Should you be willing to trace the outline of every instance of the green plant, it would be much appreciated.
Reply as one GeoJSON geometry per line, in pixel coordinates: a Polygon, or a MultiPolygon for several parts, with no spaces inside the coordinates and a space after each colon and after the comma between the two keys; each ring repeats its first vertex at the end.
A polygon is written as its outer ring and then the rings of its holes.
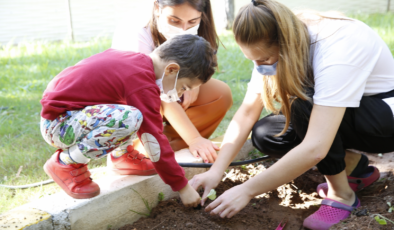
{"type": "Polygon", "coordinates": [[[394,209],[394,208],[391,204],[391,202],[387,202],[387,203],[389,207],[388,212],[391,213],[394,209]]]}
{"type": "Polygon", "coordinates": [[[248,155],[250,159],[254,159],[266,156],[265,154],[256,149],[253,149],[252,151],[248,153],[248,155]]]}
{"type": "Polygon", "coordinates": [[[161,191],[158,195],[158,201],[160,202],[164,200],[164,193],[162,192],[161,191]]]}
{"type": "Polygon", "coordinates": [[[130,209],[130,211],[134,212],[134,213],[148,217],[149,217],[152,211],[152,204],[149,204],[148,200],[142,197],[136,190],[132,189],[135,193],[137,193],[140,198],[143,202],[148,211],[148,213],[144,213],[140,212],[130,209]]]}
{"type": "Polygon", "coordinates": [[[213,189],[212,188],[207,196],[210,200],[215,200],[216,198],[216,191],[213,189]]]}
{"type": "Polygon", "coordinates": [[[386,218],[381,218],[377,215],[373,218],[381,225],[387,225],[387,223],[385,219],[386,218]]]}
{"type": "Polygon", "coordinates": [[[394,221],[391,220],[385,217],[380,214],[371,214],[373,215],[369,216],[373,218],[368,225],[368,230],[369,228],[369,226],[372,220],[374,220],[381,225],[387,225],[387,221],[392,222],[390,223],[394,224],[394,221]]]}

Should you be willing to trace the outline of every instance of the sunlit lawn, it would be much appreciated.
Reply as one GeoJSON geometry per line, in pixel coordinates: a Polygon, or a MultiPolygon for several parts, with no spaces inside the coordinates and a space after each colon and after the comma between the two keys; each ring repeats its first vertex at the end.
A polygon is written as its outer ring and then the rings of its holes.
{"type": "MultiPolygon", "coordinates": [[[[20,185],[32,183],[48,179],[42,168],[43,164],[53,153],[55,149],[44,142],[39,131],[40,112],[41,106],[39,102],[47,83],[63,69],[76,63],[80,60],[109,48],[111,43],[110,39],[94,39],[88,42],[78,43],[65,42],[57,43],[36,42],[20,44],[16,46],[3,46],[0,50],[0,183],[10,185],[20,185]],[[18,169],[23,166],[21,173],[17,176],[18,169]]],[[[253,65],[250,61],[246,60],[234,41],[230,31],[221,35],[221,39],[226,49],[221,47],[218,53],[220,70],[214,77],[224,81],[231,87],[234,99],[234,104],[212,137],[222,135],[235,112],[241,103],[249,81],[253,65]]],[[[40,197],[60,190],[55,184],[23,190],[12,190],[0,188],[0,213],[6,211],[40,197]]],[[[354,16],[370,25],[382,37],[394,53],[394,14],[374,14],[372,15],[362,15],[354,16]]],[[[104,159],[90,163],[91,168],[106,164],[104,159]]]]}

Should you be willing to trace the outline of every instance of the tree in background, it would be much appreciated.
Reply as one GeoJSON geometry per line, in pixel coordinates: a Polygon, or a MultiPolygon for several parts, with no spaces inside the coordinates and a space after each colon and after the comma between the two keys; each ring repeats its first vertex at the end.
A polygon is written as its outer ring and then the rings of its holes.
{"type": "Polygon", "coordinates": [[[234,20],[234,0],[224,0],[225,2],[226,19],[225,20],[226,29],[232,29],[232,27],[234,20]]]}

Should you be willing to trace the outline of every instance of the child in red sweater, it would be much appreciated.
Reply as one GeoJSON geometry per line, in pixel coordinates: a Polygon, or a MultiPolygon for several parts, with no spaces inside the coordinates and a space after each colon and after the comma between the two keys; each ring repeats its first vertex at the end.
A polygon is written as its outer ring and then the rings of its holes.
{"type": "Polygon", "coordinates": [[[110,49],[81,61],[74,66],[66,68],[49,83],[41,101],[42,106],[41,117],[41,131],[45,141],[59,150],[44,164],[44,170],[66,193],[75,198],[80,199],[94,197],[100,193],[100,187],[91,179],[87,164],[90,159],[97,159],[110,154],[113,170],[125,175],[151,175],[157,172],[165,183],[169,184],[174,191],[179,191],[181,199],[186,206],[195,206],[199,204],[200,198],[198,194],[188,183],[183,170],[175,161],[174,154],[166,137],[163,133],[163,123],[160,111],[161,100],[168,102],[176,102],[183,93],[207,82],[213,74],[217,65],[214,51],[203,38],[192,35],[182,35],[167,41],[148,56],[144,54],[110,49]],[[145,157],[133,148],[131,141],[137,134],[151,159],[145,157]]]}

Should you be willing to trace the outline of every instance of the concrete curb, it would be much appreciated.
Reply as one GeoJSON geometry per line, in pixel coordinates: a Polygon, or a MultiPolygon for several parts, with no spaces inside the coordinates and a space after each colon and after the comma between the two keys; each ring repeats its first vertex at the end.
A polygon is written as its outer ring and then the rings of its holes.
{"type": "MultiPolygon", "coordinates": [[[[143,198],[152,203],[151,207],[157,206],[158,200],[158,194],[162,191],[165,200],[178,196],[178,192],[173,192],[169,186],[165,184],[158,175],[152,176],[122,176],[107,172],[107,176],[101,179],[95,180],[101,188],[101,192],[99,196],[89,199],[73,199],[63,192],[45,197],[10,211],[0,216],[0,227],[8,225],[12,222],[20,223],[17,228],[10,228],[8,229],[45,230],[84,230],[115,229],[134,222],[143,216],[130,211],[131,209],[137,212],[143,213],[147,213],[147,209],[142,200],[134,191],[137,191],[143,198]],[[31,213],[31,218],[23,219],[26,217],[21,213],[31,213]]],[[[176,152],[176,158],[178,162],[199,163],[203,160],[194,158],[188,149],[184,149],[176,152]]],[[[253,148],[250,140],[248,140],[243,147],[236,159],[244,159],[253,148]]],[[[194,168],[185,168],[186,177],[190,179],[195,175],[206,171],[206,169],[194,168]]]]}
{"type": "Polygon", "coordinates": [[[6,230],[17,229],[35,230],[44,229],[51,229],[52,225],[51,215],[49,213],[33,208],[21,207],[12,210],[0,216],[0,229],[8,229],[6,230]]]}

